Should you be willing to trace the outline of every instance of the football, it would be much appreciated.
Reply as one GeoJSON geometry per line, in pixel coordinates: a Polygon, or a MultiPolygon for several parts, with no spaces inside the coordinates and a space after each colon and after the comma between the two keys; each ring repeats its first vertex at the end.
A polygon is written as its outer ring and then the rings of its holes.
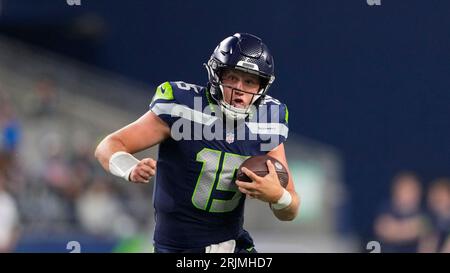
{"type": "Polygon", "coordinates": [[[245,182],[252,182],[252,180],[243,172],[241,170],[242,167],[245,167],[253,172],[259,176],[266,176],[269,172],[266,161],[270,159],[274,166],[277,174],[281,185],[286,189],[289,179],[289,175],[284,165],[276,159],[270,156],[266,155],[261,155],[259,156],[254,156],[249,158],[242,163],[238,169],[236,179],[245,182]]]}

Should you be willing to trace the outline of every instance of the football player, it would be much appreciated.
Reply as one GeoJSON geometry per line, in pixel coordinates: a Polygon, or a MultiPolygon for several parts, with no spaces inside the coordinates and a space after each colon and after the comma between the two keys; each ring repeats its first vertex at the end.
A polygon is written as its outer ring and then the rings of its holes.
{"type": "Polygon", "coordinates": [[[291,175],[286,189],[281,186],[272,163],[267,162],[270,173],[262,178],[247,169],[242,170],[253,180],[253,183],[235,181],[236,171],[244,160],[252,156],[267,154],[277,159],[287,167],[284,144],[288,134],[288,112],[286,105],[266,94],[274,79],[274,60],[268,48],[256,35],[237,33],[221,41],[215,50],[206,65],[209,81],[206,87],[180,82],[165,82],[158,87],[150,105],[149,111],[132,123],[109,135],[98,145],[95,154],[103,167],[113,174],[135,183],[146,183],[155,175],[154,202],[156,225],[154,235],[155,252],[255,252],[253,241],[248,232],[243,229],[243,215],[245,195],[268,203],[275,216],[282,221],[290,221],[296,217],[300,202],[291,175]],[[151,158],[136,159],[132,154],[158,144],[159,148],[157,161],[151,158]],[[212,137],[204,132],[214,132],[212,137]]]}

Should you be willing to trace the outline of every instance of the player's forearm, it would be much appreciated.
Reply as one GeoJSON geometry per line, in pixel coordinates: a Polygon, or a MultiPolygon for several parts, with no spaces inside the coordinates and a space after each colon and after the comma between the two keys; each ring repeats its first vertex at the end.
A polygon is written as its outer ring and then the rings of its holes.
{"type": "Polygon", "coordinates": [[[109,171],[109,161],[112,155],[117,152],[120,151],[124,151],[128,152],[125,146],[121,140],[113,135],[108,135],[107,137],[103,139],[97,147],[95,151],[95,156],[105,170],[109,171]]]}
{"type": "Polygon", "coordinates": [[[300,201],[296,192],[291,192],[290,190],[291,197],[292,195],[292,200],[291,204],[287,207],[283,209],[279,210],[273,210],[274,215],[280,220],[283,221],[291,221],[295,219],[298,213],[298,212],[300,201]]]}

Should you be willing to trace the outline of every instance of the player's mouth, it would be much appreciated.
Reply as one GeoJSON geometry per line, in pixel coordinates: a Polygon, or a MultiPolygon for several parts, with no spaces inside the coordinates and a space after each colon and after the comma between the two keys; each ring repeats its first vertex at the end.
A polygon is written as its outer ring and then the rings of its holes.
{"type": "Polygon", "coordinates": [[[232,106],[239,108],[245,108],[246,106],[244,102],[245,101],[239,98],[234,98],[232,102],[232,106]]]}

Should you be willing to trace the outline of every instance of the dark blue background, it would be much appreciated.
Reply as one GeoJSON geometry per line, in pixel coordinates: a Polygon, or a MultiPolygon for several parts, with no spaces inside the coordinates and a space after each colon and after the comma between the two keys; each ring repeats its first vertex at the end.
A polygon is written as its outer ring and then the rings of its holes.
{"type": "Polygon", "coordinates": [[[239,1],[127,1],[81,0],[81,7],[69,7],[64,0],[28,1],[5,0],[3,4],[0,31],[21,38],[148,83],[157,84],[169,80],[182,80],[203,85],[207,79],[202,63],[206,61],[219,41],[236,32],[250,32],[263,38],[274,54],[277,78],[270,93],[289,105],[291,131],[335,146],[342,151],[345,161],[345,181],[350,192],[353,224],[356,230],[366,238],[371,235],[371,221],[380,201],[388,196],[390,180],[395,172],[404,169],[416,170],[426,183],[437,176],[450,175],[450,15],[450,0],[381,0],[382,6],[368,6],[365,0],[239,1]],[[104,23],[103,33],[95,39],[76,34],[73,23],[85,14],[96,14],[104,23]]]}

